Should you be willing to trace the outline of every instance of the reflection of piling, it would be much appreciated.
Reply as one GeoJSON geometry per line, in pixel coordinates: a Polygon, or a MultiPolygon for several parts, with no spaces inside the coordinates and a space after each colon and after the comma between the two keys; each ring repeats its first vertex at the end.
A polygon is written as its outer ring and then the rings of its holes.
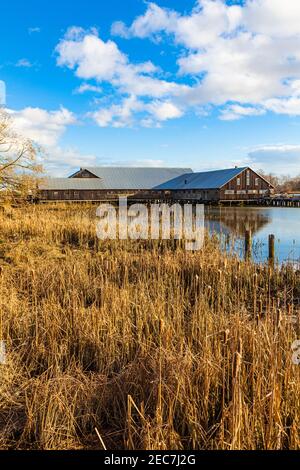
{"type": "Polygon", "coordinates": [[[252,237],[251,232],[250,230],[246,230],[245,233],[245,259],[247,260],[251,258],[252,250],[252,237]]]}
{"type": "Polygon", "coordinates": [[[269,237],[269,264],[272,266],[274,266],[275,256],[275,236],[272,234],[270,234],[269,237]]]}

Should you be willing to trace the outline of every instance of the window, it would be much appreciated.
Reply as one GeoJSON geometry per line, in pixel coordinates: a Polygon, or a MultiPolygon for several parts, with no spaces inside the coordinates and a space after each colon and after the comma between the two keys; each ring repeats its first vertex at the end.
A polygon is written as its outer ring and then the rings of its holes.
{"type": "Polygon", "coordinates": [[[246,190],[237,190],[237,194],[246,194],[246,190]]]}
{"type": "Polygon", "coordinates": [[[75,199],[79,199],[79,192],[78,191],[74,191],[74,197],[75,199]]]}
{"type": "Polygon", "coordinates": [[[258,191],[254,189],[249,189],[248,192],[248,194],[257,194],[258,191]]]}
{"type": "Polygon", "coordinates": [[[259,184],[259,178],[255,178],[255,186],[258,186],[259,184]]]}
{"type": "Polygon", "coordinates": [[[239,176],[237,179],[237,184],[239,187],[241,183],[241,179],[239,176]]]}
{"type": "Polygon", "coordinates": [[[246,177],[246,185],[249,186],[250,186],[250,172],[251,171],[247,170],[246,177]]]}
{"type": "Polygon", "coordinates": [[[230,195],[235,194],[235,191],[233,190],[225,190],[225,195],[230,195]]]}
{"type": "Polygon", "coordinates": [[[267,194],[268,192],[268,190],[259,190],[259,194],[267,194]]]}
{"type": "Polygon", "coordinates": [[[58,194],[58,191],[54,191],[54,196],[58,196],[59,192],[58,194]]]}

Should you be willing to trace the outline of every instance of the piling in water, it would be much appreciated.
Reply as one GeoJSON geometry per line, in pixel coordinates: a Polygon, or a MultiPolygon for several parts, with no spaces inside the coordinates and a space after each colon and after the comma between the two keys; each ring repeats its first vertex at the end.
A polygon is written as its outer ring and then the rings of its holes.
{"type": "Polygon", "coordinates": [[[274,234],[270,234],[269,237],[269,254],[268,258],[269,260],[269,264],[272,266],[274,266],[275,256],[275,238],[274,234]]]}
{"type": "Polygon", "coordinates": [[[245,233],[245,260],[249,259],[251,258],[252,250],[252,237],[251,232],[250,230],[246,230],[245,233]]]}

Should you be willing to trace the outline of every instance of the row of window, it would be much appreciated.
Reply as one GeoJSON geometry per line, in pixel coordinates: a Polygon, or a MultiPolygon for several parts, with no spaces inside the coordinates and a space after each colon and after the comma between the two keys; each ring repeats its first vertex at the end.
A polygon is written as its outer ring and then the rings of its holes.
{"type": "MultiPolygon", "coordinates": [[[[249,186],[250,186],[250,171],[247,171],[246,176],[246,185],[249,186]]],[[[237,177],[237,186],[240,186],[241,184],[241,178],[239,177],[237,177]]],[[[259,178],[257,178],[259,177],[255,178],[255,186],[259,186],[259,178]]]]}
{"type": "MultiPolygon", "coordinates": [[[[72,198],[79,199],[80,197],[81,192],[79,191],[69,190],[71,191],[63,191],[63,196],[65,199],[72,198]]],[[[96,197],[100,197],[104,194],[108,195],[109,194],[111,195],[118,194],[118,191],[105,191],[105,193],[103,193],[100,191],[94,191],[89,193],[89,197],[92,199],[96,197]]],[[[60,192],[58,191],[53,191],[53,195],[56,197],[59,196],[60,192]]]]}
{"type": "MultiPolygon", "coordinates": [[[[198,189],[194,190],[190,189],[191,190],[183,190],[184,192],[184,194],[202,194],[198,189]]],[[[170,191],[164,191],[164,195],[169,195],[173,193],[170,191]]],[[[176,193],[180,193],[182,192],[181,190],[177,190],[176,193]]]]}
{"type": "MultiPolygon", "coordinates": [[[[254,189],[242,190],[237,190],[237,191],[227,189],[229,190],[225,190],[225,195],[229,195],[238,194],[240,195],[245,194],[265,194],[269,191],[267,190],[258,190],[254,189]]],[[[78,191],[64,191],[63,194],[64,198],[67,199],[71,198],[78,199],[80,198],[80,192],[78,191]]],[[[91,199],[103,196],[103,193],[99,191],[100,192],[96,191],[90,193],[89,196],[91,199]]],[[[185,191],[185,194],[196,194],[200,195],[203,194],[198,191],[200,190],[188,190],[190,191],[185,191]]],[[[111,195],[116,194],[116,191],[106,191],[105,193],[106,195],[111,194],[111,195]]],[[[54,197],[58,197],[59,195],[59,191],[54,191],[53,193],[54,197]]]]}
{"type": "Polygon", "coordinates": [[[250,189],[248,190],[236,190],[238,191],[232,190],[225,190],[225,195],[240,194],[267,194],[268,192],[268,190],[262,190],[250,189]]]}

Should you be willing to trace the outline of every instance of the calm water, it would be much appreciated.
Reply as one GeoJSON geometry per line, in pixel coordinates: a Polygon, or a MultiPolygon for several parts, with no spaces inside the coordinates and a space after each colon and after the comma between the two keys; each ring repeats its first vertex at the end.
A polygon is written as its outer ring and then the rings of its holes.
{"type": "Polygon", "coordinates": [[[250,229],[253,235],[253,256],[256,262],[260,262],[266,260],[268,255],[268,237],[270,233],[275,235],[276,258],[280,263],[287,262],[292,262],[298,264],[300,261],[300,208],[279,208],[275,207],[269,208],[261,207],[257,208],[227,207],[206,207],[206,225],[209,229],[211,233],[216,233],[221,236],[222,242],[236,251],[243,257],[244,236],[245,230],[250,229]]]}

